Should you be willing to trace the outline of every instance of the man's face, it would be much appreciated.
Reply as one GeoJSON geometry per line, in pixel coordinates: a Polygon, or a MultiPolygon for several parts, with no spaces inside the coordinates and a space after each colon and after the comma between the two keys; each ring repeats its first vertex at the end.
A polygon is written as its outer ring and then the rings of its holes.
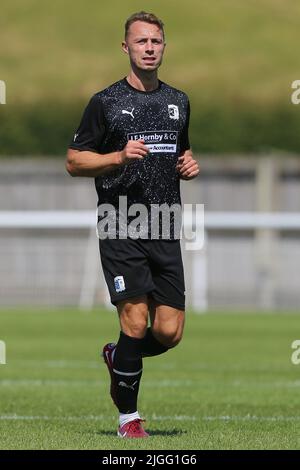
{"type": "Polygon", "coordinates": [[[122,43],[123,51],[129,54],[131,65],[136,67],[141,70],[148,71],[154,71],[159,67],[162,61],[165,45],[162,31],[157,25],[140,21],[136,21],[130,26],[126,40],[122,43]]]}

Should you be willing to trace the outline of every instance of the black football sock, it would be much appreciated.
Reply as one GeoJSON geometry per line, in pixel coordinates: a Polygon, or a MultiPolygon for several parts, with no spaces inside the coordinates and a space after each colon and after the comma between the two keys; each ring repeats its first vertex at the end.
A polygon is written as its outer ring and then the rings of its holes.
{"type": "Polygon", "coordinates": [[[170,348],[168,348],[158,341],[154,336],[151,328],[148,328],[145,336],[142,340],[141,349],[142,357],[149,357],[159,355],[165,353],[170,348]]]}
{"type": "Polygon", "coordinates": [[[114,378],[116,385],[116,402],[120,413],[133,413],[137,411],[137,400],[143,365],[142,366],[141,345],[142,339],[130,337],[122,332],[121,331],[119,340],[116,347],[113,363],[114,378]]]}

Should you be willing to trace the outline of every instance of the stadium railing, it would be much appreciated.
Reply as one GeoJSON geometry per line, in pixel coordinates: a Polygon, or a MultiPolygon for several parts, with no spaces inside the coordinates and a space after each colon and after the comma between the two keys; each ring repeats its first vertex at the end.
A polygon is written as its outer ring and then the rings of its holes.
{"type": "MultiPolygon", "coordinates": [[[[191,270],[193,273],[190,300],[190,305],[194,310],[199,312],[206,311],[208,307],[207,296],[207,263],[206,248],[209,241],[209,231],[216,231],[256,231],[259,242],[263,250],[267,243],[272,243],[272,234],[277,231],[300,231],[300,213],[241,212],[204,212],[204,236],[205,242],[202,249],[193,252],[190,258],[193,265],[191,270]]],[[[97,274],[99,270],[99,260],[95,255],[96,221],[96,211],[0,211],[0,229],[54,229],[58,230],[71,229],[89,229],[89,237],[85,254],[85,260],[79,298],[79,304],[80,308],[87,310],[93,307],[97,285],[97,274]]],[[[196,230],[193,212],[185,212],[184,217],[184,226],[196,230]]],[[[272,260],[270,256],[263,259],[264,267],[272,269],[272,260]]],[[[268,308],[270,301],[267,293],[262,301],[262,307],[268,308]]],[[[104,302],[106,306],[110,306],[108,294],[104,302]]]]}

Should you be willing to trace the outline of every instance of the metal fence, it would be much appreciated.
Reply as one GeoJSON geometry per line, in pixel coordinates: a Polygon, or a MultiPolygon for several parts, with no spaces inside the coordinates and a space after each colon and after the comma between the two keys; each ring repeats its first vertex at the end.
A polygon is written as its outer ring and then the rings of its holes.
{"type": "MultiPolygon", "coordinates": [[[[215,158],[211,156],[201,156],[201,174],[196,180],[182,183],[182,202],[187,203],[202,203],[205,208],[205,244],[203,249],[196,252],[183,249],[186,283],[187,305],[198,311],[209,309],[266,309],[299,309],[300,247],[299,215],[300,211],[300,158],[291,158],[279,155],[275,158],[252,155],[245,158],[215,158]]],[[[93,181],[89,178],[71,178],[66,174],[63,155],[61,159],[5,159],[0,161],[0,209],[1,213],[0,236],[0,306],[29,305],[53,306],[60,305],[80,305],[85,309],[92,305],[109,304],[106,286],[103,278],[95,232],[95,212],[91,211],[96,199],[93,181]]]]}
{"type": "MultiPolygon", "coordinates": [[[[183,248],[183,257],[185,266],[187,307],[199,312],[214,308],[237,309],[297,309],[300,304],[299,284],[300,268],[300,213],[206,212],[205,217],[205,242],[202,249],[189,251],[183,248]]],[[[1,281],[0,290],[1,305],[77,305],[87,310],[97,304],[109,306],[109,297],[102,273],[98,251],[98,240],[96,234],[96,213],[92,211],[1,211],[0,216],[0,255],[1,259],[0,276],[1,281]]],[[[195,221],[192,213],[186,213],[184,218],[185,226],[192,228],[195,221]]]]}

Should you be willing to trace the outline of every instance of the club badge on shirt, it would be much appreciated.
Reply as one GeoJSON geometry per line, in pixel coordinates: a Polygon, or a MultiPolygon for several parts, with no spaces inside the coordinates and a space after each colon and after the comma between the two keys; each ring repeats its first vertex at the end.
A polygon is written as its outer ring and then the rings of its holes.
{"type": "Polygon", "coordinates": [[[173,104],[169,104],[168,106],[168,110],[170,119],[177,120],[179,119],[179,110],[178,106],[173,104]]]}

